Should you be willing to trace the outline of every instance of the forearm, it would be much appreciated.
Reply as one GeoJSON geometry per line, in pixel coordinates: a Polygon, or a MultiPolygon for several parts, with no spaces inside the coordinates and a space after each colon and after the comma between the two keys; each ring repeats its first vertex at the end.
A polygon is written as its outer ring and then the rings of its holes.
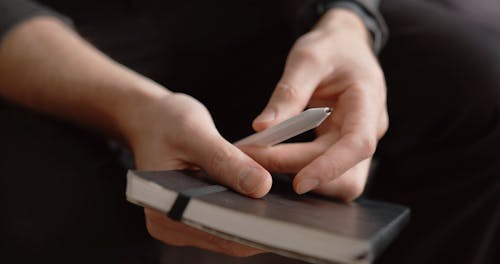
{"type": "Polygon", "coordinates": [[[0,45],[0,96],[37,110],[64,117],[96,128],[109,134],[124,138],[127,131],[128,118],[133,118],[134,109],[147,104],[149,100],[169,94],[169,92],[152,81],[137,74],[110,59],[87,43],[59,20],[49,17],[36,17],[19,25],[6,35],[0,45]]]}

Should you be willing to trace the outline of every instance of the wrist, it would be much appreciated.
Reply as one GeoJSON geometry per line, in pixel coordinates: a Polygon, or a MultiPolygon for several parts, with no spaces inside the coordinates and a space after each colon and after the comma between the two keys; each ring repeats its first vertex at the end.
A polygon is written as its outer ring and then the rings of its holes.
{"type": "Polygon", "coordinates": [[[130,82],[128,87],[123,88],[121,95],[116,99],[116,103],[111,107],[112,117],[116,131],[117,137],[122,140],[131,147],[134,145],[134,141],[148,130],[148,126],[147,124],[153,114],[151,110],[151,107],[172,94],[170,91],[158,84],[148,79],[141,76],[136,76],[139,77],[130,82]]]}
{"type": "Polygon", "coordinates": [[[136,126],[134,118],[139,110],[157,98],[170,94],[169,91],[152,81],[115,62],[84,41],[68,27],[56,18],[44,16],[38,16],[19,25],[3,38],[0,56],[0,95],[4,97],[33,109],[64,118],[73,122],[82,124],[129,143],[130,137],[136,126]]]}
{"type": "Polygon", "coordinates": [[[330,32],[348,32],[350,36],[356,38],[365,43],[371,46],[372,44],[372,39],[370,34],[360,17],[354,12],[350,10],[342,8],[335,8],[327,11],[322,17],[313,30],[316,30],[330,32]]]}

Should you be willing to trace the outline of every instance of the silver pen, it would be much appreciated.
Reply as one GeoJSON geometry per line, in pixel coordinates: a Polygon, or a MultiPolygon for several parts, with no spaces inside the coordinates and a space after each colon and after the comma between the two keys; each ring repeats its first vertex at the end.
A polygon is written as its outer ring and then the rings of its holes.
{"type": "Polygon", "coordinates": [[[310,108],[301,113],[278,124],[244,138],[234,143],[237,146],[249,145],[256,146],[271,146],[277,144],[293,137],[314,128],[318,127],[331,113],[331,108],[327,107],[322,107],[320,108],[310,108]]]}

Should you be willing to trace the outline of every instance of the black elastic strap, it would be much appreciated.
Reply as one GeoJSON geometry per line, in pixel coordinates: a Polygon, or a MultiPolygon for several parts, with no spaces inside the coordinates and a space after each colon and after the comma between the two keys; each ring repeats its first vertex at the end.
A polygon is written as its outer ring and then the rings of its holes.
{"type": "Polygon", "coordinates": [[[180,221],[189,202],[192,197],[198,197],[227,190],[227,188],[219,185],[210,185],[202,187],[189,189],[179,192],[179,193],[171,209],[168,213],[167,216],[173,220],[180,221]]]}

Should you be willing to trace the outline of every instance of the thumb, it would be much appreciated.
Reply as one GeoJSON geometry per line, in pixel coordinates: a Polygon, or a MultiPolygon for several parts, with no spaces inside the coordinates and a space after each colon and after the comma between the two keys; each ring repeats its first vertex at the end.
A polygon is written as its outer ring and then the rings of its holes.
{"type": "Polygon", "coordinates": [[[220,136],[217,136],[209,139],[197,141],[197,148],[195,152],[193,163],[198,164],[216,181],[233,189],[243,194],[256,198],[262,197],[269,192],[272,184],[272,179],[270,173],[243,152],[220,136]]]}
{"type": "Polygon", "coordinates": [[[307,105],[312,94],[321,81],[322,71],[318,70],[319,63],[306,59],[306,56],[301,56],[296,52],[292,52],[287,61],[282,77],[278,83],[266,107],[257,118],[253,121],[253,128],[258,131],[274,125],[291,117],[301,112],[307,105]]]}

